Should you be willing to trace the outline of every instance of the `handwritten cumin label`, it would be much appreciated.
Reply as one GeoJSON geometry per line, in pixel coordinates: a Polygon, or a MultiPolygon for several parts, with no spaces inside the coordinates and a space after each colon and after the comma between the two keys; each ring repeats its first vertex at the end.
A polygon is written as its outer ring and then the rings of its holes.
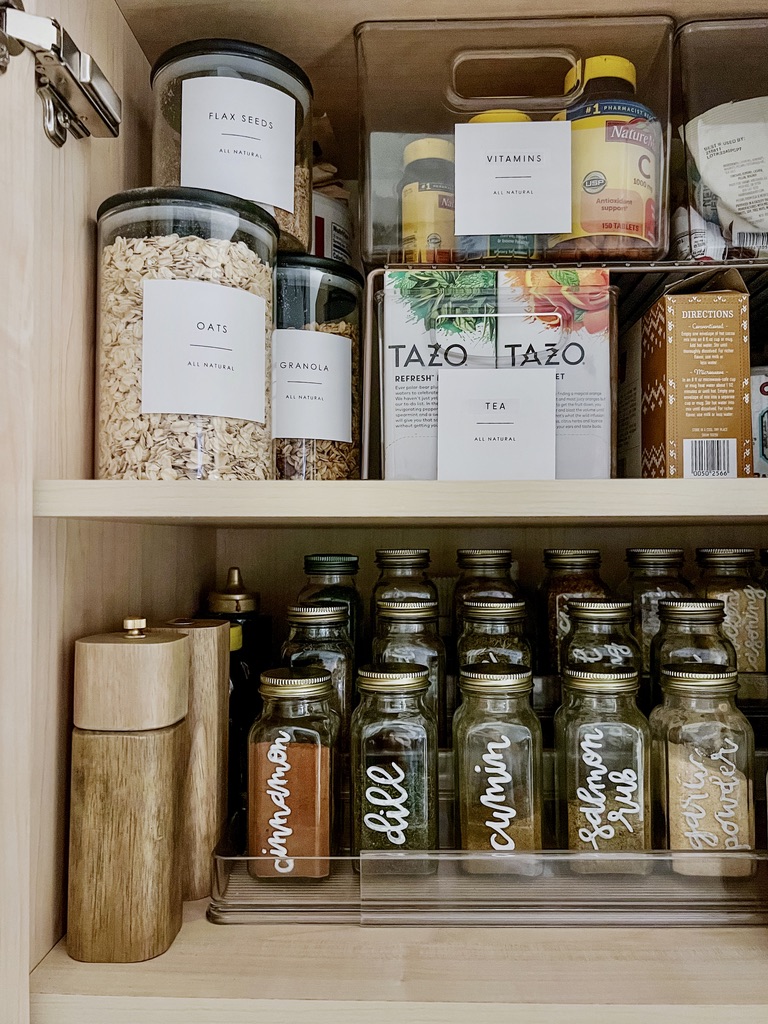
{"type": "Polygon", "coordinates": [[[601,729],[595,728],[591,731],[586,731],[580,744],[582,762],[589,770],[586,776],[585,785],[578,788],[576,794],[580,812],[589,824],[579,828],[578,834],[581,842],[592,846],[594,850],[600,850],[599,841],[610,843],[623,828],[632,835],[640,822],[641,805],[636,799],[639,787],[637,772],[630,768],[610,772],[602,757],[604,734],[601,729]],[[609,794],[615,806],[611,810],[607,809],[609,794]]]}
{"type": "Polygon", "coordinates": [[[288,857],[287,842],[293,831],[288,822],[292,812],[289,803],[291,792],[288,785],[291,769],[287,749],[290,739],[289,732],[281,730],[267,752],[267,759],[275,766],[273,773],[267,781],[266,792],[276,809],[268,823],[273,832],[267,838],[267,848],[262,849],[262,854],[268,854],[276,858],[274,864],[275,870],[282,874],[292,873],[294,866],[294,861],[288,857]]]}
{"type": "Polygon", "coordinates": [[[367,768],[365,777],[376,785],[366,787],[365,798],[367,805],[382,809],[377,811],[370,811],[364,815],[364,825],[373,831],[385,834],[391,845],[402,846],[406,841],[406,834],[409,824],[410,811],[407,806],[409,799],[408,791],[402,784],[406,773],[393,761],[390,766],[374,765],[367,768]]]}
{"type": "Polygon", "coordinates": [[[511,786],[512,778],[508,771],[502,752],[511,746],[511,740],[503,734],[499,742],[489,741],[486,747],[486,752],[482,757],[483,765],[474,765],[474,771],[479,774],[484,772],[487,777],[487,787],[480,797],[480,803],[492,812],[490,818],[483,823],[490,830],[489,844],[495,850],[515,850],[515,841],[508,831],[517,814],[515,808],[508,805],[507,787],[511,786]]]}

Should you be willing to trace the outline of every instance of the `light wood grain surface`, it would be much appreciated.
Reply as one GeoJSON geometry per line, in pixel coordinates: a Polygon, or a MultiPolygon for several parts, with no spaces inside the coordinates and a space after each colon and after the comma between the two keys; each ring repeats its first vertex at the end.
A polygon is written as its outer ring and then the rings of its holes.
{"type": "Polygon", "coordinates": [[[185,925],[171,950],[159,959],[131,967],[78,965],[69,960],[62,942],[31,977],[34,1024],[56,1024],[95,1019],[96,1008],[133,1013],[145,1024],[186,1019],[216,1022],[246,1020],[297,1021],[307,1014],[318,1020],[371,1020],[586,1021],[598,1006],[615,1021],[758,1021],[768,1002],[768,932],[764,929],[418,929],[362,928],[354,926],[214,926],[204,920],[204,903],[185,905],[185,925]],[[717,1011],[695,1017],[690,1007],[718,1007],[717,1011]]]}
{"type": "Polygon", "coordinates": [[[428,523],[442,525],[466,523],[484,524],[576,523],[584,519],[597,523],[646,521],[665,523],[728,520],[734,522],[765,521],[768,516],[768,478],[721,481],[681,480],[530,481],[518,482],[361,481],[162,482],[158,481],[38,481],[35,487],[35,516],[50,517],[226,525],[310,525],[316,522],[341,525],[428,523]]]}

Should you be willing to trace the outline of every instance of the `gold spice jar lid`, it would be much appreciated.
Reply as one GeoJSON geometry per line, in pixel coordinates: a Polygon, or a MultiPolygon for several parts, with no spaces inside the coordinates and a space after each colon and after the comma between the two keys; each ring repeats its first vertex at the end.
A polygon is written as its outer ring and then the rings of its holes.
{"type": "Polygon", "coordinates": [[[527,666],[484,662],[461,666],[460,670],[459,685],[463,693],[469,695],[488,696],[512,694],[524,694],[531,691],[533,684],[532,670],[527,666]]]}
{"type": "Polygon", "coordinates": [[[437,620],[438,616],[438,602],[434,600],[380,600],[376,602],[377,613],[380,620],[405,622],[412,621],[437,620]]]}
{"type": "Polygon", "coordinates": [[[590,669],[566,669],[563,674],[563,685],[569,689],[592,693],[609,695],[635,692],[639,686],[639,673],[635,670],[616,670],[600,671],[596,668],[590,669]]]}
{"type": "Polygon", "coordinates": [[[229,568],[225,586],[219,591],[210,591],[207,597],[207,607],[210,612],[233,614],[259,611],[260,601],[259,593],[246,590],[239,567],[234,566],[229,568]]]}
{"type": "Polygon", "coordinates": [[[724,567],[750,567],[756,559],[756,550],[751,548],[696,548],[696,563],[701,567],[717,566],[724,567]]]}
{"type": "Polygon", "coordinates": [[[286,615],[288,624],[295,625],[327,625],[346,624],[348,620],[348,608],[342,604],[327,604],[320,605],[302,604],[288,607],[286,615]]]}
{"type": "Polygon", "coordinates": [[[508,549],[457,549],[457,563],[460,568],[480,568],[497,567],[507,569],[511,567],[512,561],[512,551],[508,549]]]}
{"type": "Polygon", "coordinates": [[[544,549],[544,563],[547,568],[598,568],[601,561],[600,551],[596,549],[544,549]]]}
{"type": "Polygon", "coordinates": [[[661,622],[679,622],[718,623],[723,622],[725,613],[724,603],[717,599],[703,599],[665,598],[658,601],[658,614],[661,622]]]}
{"type": "Polygon", "coordinates": [[[631,568],[647,568],[657,566],[667,568],[681,568],[684,562],[684,549],[680,548],[626,548],[626,560],[631,568]]]}
{"type": "Polygon", "coordinates": [[[427,667],[414,663],[389,662],[373,666],[364,666],[359,669],[357,675],[357,687],[361,692],[380,693],[418,693],[426,691],[429,686],[429,675],[427,667]]]}
{"type": "Polygon", "coordinates": [[[525,601],[520,599],[514,600],[488,599],[467,599],[463,601],[461,614],[464,621],[481,622],[492,622],[496,621],[507,622],[522,621],[526,615],[526,608],[525,601]]]}
{"type": "Polygon", "coordinates": [[[736,693],[739,687],[738,670],[718,665],[702,663],[678,663],[663,666],[660,675],[660,683],[664,692],[686,695],[697,695],[701,696],[712,693],[736,693]]]}
{"type": "Polygon", "coordinates": [[[572,620],[578,622],[599,623],[604,622],[608,623],[625,622],[631,621],[632,605],[628,600],[574,598],[567,601],[568,613],[572,620]]]}
{"type": "Polygon", "coordinates": [[[377,549],[375,553],[375,564],[380,567],[422,568],[426,569],[430,563],[430,549],[377,549]]]}
{"type": "Polygon", "coordinates": [[[291,699],[305,697],[326,697],[332,695],[331,673],[324,669],[309,666],[300,668],[275,668],[261,674],[259,691],[262,696],[280,699],[291,699]]]}

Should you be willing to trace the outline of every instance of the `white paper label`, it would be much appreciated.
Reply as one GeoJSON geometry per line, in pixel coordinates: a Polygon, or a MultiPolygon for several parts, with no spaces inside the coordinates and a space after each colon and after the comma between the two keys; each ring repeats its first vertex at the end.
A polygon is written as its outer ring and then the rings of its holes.
{"type": "Polygon", "coordinates": [[[538,480],[555,478],[555,380],[553,374],[542,372],[521,373],[508,370],[478,370],[463,374],[440,372],[438,398],[438,480],[538,480]]]}
{"type": "Polygon", "coordinates": [[[216,190],[294,213],[294,174],[296,102],[294,98],[270,86],[238,78],[205,76],[183,80],[182,85],[181,186],[216,190]]]}
{"type": "Polygon", "coordinates": [[[455,231],[456,235],[568,233],[572,228],[571,183],[571,124],[564,122],[499,123],[457,124],[455,131],[455,231]]]}
{"type": "Polygon", "coordinates": [[[352,370],[351,339],[340,335],[309,330],[279,329],[273,332],[273,438],[303,438],[347,442],[352,442],[351,414],[352,370]]]}
{"type": "Polygon", "coordinates": [[[145,280],[143,294],[142,413],[174,413],[225,417],[264,423],[266,370],[265,333],[266,303],[261,296],[210,282],[171,280],[145,280]]]}

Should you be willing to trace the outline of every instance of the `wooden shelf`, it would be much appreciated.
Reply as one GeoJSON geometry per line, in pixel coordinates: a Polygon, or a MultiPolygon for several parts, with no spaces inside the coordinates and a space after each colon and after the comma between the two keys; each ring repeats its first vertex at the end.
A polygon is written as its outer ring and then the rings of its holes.
{"type": "Polygon", "coordinates": [[[686,523],[727,521],[734,523],[768,520],[768,480],[703,481],[629,480],[464,483],[393,481],[317,482],[188,482],[48,480],[35,484],[34,511],[35,517],[128,522],[238,526],[379,525],[430,524],[461,525],[480,524],[503,525],[629,522],[686,523]]]}
{"type": "Polygon", "coordinates": [[[764,1024],[768,990],[768,932],[758,928],[704,929],[404,929],[345,926],[216,926],[205,922],[205,901],[185,906],[185,926],[168,954],[139,965],[87,965],[69,960],[63,940],[31,975],[32,1020],[37,1024],[98,1024],[141,1020],[143,1024],[235,1024],[260,1021],[348,1024],[399,1019],[434,1024],[466,1023],[521,1024],[591,1024],[598,1014],[621,1024],[659,1020],[667,1024],[712,1024],[728,1019],[744,1024],[764,1024]]]}

